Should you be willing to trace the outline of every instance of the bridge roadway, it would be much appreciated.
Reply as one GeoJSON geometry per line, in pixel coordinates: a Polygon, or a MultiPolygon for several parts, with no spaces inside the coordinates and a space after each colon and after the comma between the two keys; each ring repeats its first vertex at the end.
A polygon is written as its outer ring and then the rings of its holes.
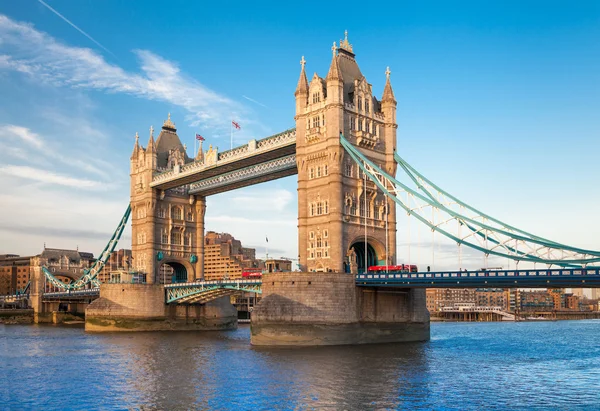
{"type": "Polygon", "coordinates": [[[505,270],[452,271],[405,273],[375,273],[357,274],[356,279],[357,286],[395,287],[420,288],[569,288],[573,287],[594,288],[600,287],[600,266],[591,268],[555,269],[505,270]]]}
{"type": "MultiPolygon", "coordinates": [[[[600,288],[600,267],[593,268],[513,270],[420,272],[412,273],[368,273],[356,275],[356,285],[360,287],[443,288],[572,288],[600,288]]],[[[170,304],[180,304],[205,303],[221,297],[243,292],[261,293],[262,279],[239,279],[235,280],[219,280],[169,284],[165,286],[165,303],[170,304]]],[[[99,288],[81,290],[44,293],[43,301],[82,301],[99,297],[99,288]]],[[[6,302],[29,298],[28,293],[10,296],[0,296],[6,302]]]]}

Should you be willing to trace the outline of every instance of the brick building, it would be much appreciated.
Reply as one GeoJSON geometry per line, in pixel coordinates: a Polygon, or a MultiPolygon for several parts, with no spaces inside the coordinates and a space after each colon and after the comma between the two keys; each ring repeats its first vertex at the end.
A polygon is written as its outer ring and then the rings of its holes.
{"type": "Polygon", "coordinates": [[[15,254],[5,254],[0,256],[0,295],[14,294],[18,291],[24,290],[30,279],[31,256],[26,256],[22,257],[15,254]]]}
{"type": "Polygon", "coordinates": [[[103,269],[102,269],[98,275],[98,279],[103,283],[107,283],[111,281],[111,272],[119,271],[128,272],[132,270],[133,266],[132,255],[132,251],[129,249],[121,249],[112,253],[103,269]]]}
{"type": "Polygon", "coordinates": [[[248,268],[264,268],[264,263],[255,258],[255,249],[242,247],[241,242],[228,233],[218,233],[210,231],[205,234],[204,257],[204,270],[205,280],[212,280],[221,279],[227,276],[231,279],[242,278],[243,269],[248,268]]]}

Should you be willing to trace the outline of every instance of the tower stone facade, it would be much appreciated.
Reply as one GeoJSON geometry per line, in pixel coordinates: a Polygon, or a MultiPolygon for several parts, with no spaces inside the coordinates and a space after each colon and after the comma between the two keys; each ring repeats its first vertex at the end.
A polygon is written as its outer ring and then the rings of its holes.
{"type": "Polygon", "coordinates": [[[370,159],[392,175],[396,173],[394,154],[396,147],[396,104],[387,69],[385,89],[380,101],[373,94],[372,87],[361,72],[346,34],[338,47],[333,43],[331,64],[325,79],[314,73],[309,83],[306,73],[304,57],[301,62],[302,67],[295,94],[296,102],[296,153],[298,172],[298,218],[299,256],[302,269],[308,271],[355,271],[371,265],[395,264],[396,236],[396,216],[394,203],[385,197],[369,179],[365,177],[340,144],[340,132],[370,159]]]}
{"type": "Polygon", "coordinates": [[[137,133],[130,164],[131,188],[130,194],[132,227],[132,253],[134,270],[146,274],[146,283],[158,283],[158,274],[165,263],[173,269],[175,281],[182,282],[203,278],[204,232],[205,197],[186,194],[186,187],[163,190],[152,189],[150,185],[154,174],[178,168],[193,160],[188,157],[185,149],[176,133],[176,128],[169,116],[155,142],[152,127],[147,147],[140,146],[137,133]]]}

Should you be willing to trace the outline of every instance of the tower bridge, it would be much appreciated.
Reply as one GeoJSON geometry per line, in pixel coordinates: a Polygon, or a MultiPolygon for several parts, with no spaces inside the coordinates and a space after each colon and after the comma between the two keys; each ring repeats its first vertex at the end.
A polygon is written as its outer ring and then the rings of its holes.
{"type": "MultiPolygon", "coordinates": [[[[221,329],[235,326],[235,313],[225,296],[242,291],[262,292],[263,299],[253,312],[252,343],[262,345],[304,345],[427,340],[429,336],[429,317],[425,304],[425,287],[583,285],[597,286],[598,272],[588,265],[600,262],[600,252],[564,245],[518,229],[477,210],[441,189],[408,164],[396,151],[397,137],[396,104],[388,67],[381,97],[375,96],[371,85],[362,73],[347,35],[339,44],[333,43],[331,61],[326,75],[307,77],[304,56],[295,93],[295,128],[220,153],[217,147],[202,148],[190,158],[178,135],[175,124],[168,115],[156,140],[151,127],[146,147],[141,146],[137,132],[130,162],[130,205],[98,263],[68,289],[97,286],[97,272],[113,250],[129,217],[132,221],[132,251],[135,271],[145,278],[145,284],[101,284],[98,298],[86,309],[86,328],[93,331],[144,329],[221,329]],[[204,223],[207,196],[296,174],[298,187],[298,253],[301,273],[270,273],[260,281],[204,281],[204,223]],[[435,232],[456,242],[458,248],[469,247],[488,255],[557,267],[558,276],[550,269],[507,272],[503,275],[477,272],[393,273],[367,274],[369,266],[394,266],[396,262],[396,206],[435,232]],[[161,285],[159,274],[168,265],[175,272],[175,285],[161,285]],[[397,170],[410,180],[408,184],[397,178],[397,170]],[[587,267],[585,274],[575,272],[587,267]]],[[[31,299],[41,305],[40,281],[45,277],[60,288],[60,281],[41,269],[32,281],[31,299]]],[[[55,298],[75,298],[73,293],[55,298]]]]}

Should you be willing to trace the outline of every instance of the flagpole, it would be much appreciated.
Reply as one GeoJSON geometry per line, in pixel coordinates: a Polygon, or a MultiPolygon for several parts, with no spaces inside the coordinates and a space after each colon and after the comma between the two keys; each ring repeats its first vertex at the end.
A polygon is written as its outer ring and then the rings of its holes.
{"type": "Polygon", "coordinates": [[[233,114],[231,118],[230,129],[230,149],[234,148],[233,147],[233,114]]]}
{"type": "Polygon", "coordinates": [[[194,140],[195,144],[194,143],[194,148],[193,159],[195,160],[197,156],[197,147],[196,149],[197,143],[197,138],[195,134],[194,140]]]}

